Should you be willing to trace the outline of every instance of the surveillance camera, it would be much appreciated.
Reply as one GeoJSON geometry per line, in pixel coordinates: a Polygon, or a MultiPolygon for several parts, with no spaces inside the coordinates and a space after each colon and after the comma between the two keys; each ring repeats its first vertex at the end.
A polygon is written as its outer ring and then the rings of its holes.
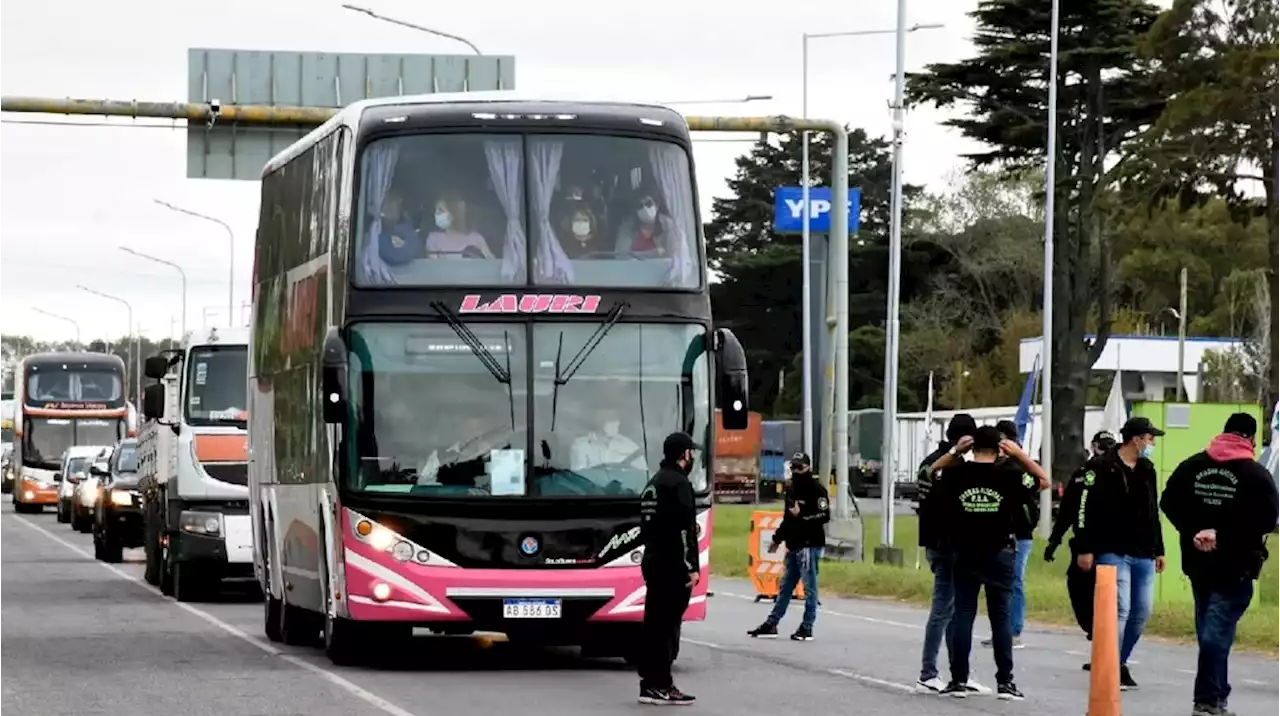
{"type": "Polygon", "coordinates": [[[220,100],[216,99],[212,99],[209,103],[209,107],[212,114],[216,115],[220,114],[221,110],[221,104],[220,100]]]}

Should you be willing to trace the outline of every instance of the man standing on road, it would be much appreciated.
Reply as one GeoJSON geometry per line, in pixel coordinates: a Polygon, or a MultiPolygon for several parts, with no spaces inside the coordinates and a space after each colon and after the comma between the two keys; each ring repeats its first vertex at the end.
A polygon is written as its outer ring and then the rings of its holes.
{"type": "Polygon", "coordinates": [[[680,627],[694,587],[700,579],[700,569],[694,493],[688,477],[694,463],[694,451],[699,448],[686,433],[673,433],[664,440],[662,465],[641,493],[641,539],[645,550],[641,567],[646,586],[643,628],[639,650],[640,703],[658,705],[691,704],[696,698],[682,692],[674,685],[671,671],[680,638],[680,627]]]}
{"type": "MultiPolygon", "coordinates": [[[[1074,537],[1068,544],[1071,554],[1066,575],[1068,597],[1076,620],[1088,639],[1092,639],[1093,605],[1095,583],[1094,572],[1081,570],[1077,563],[1076,541],[1074,537]]],[[[1077,469],[1064,489],[1052,531],[1043,555],[1046,562],[1053,562],[1055,553],[1069,529],[1073,527],[1077,518],[1084,485],[1084,477],[1088,470],[1088,463],[1077,469]]],[[[1093,436],[1091,457],[1098,457],[1115,448],[1116,440],[1109,432],[1101,431],[1093,436]]]]}
{"type": "Polygon", "coordinates": [[[1114,450],[1091,460],[1086,467],[1074,531],[1080,570],[1092,571],[1097,564],[1116,566],[1118,601],[1117,615],[1120,646],[1120,679],[1122,691],[1138,688],[1127,663],[1141,637],[1152,609],[1155,587],[1155,575],[1163,571],[1165,564],[1164,547],[1157,501],[1157,475],[1150,459],[1156,438],[1165,434],[1144,417],[1132,417],[1121,429],[1121,444],[1114,450]]]}
{"type": "MultiPolygon", "coordinates": [[[[1023,505],[1024,519],[1020,520],[1015,535],[1016,540],[1014,580],[1010,604],[1010,625],[1014,649],[1019,649],[1023,647],[1021,639],[1026,613],[1026,601],[1024,583],[1025,574],[1033,544],[1033,532],[1039,520],[1039,493],[1041,488],[1032,480],[1024,481],[1027,488],[1023,505]]],[[[1001,420],[995,425],[1006,440],[1018,443],[1018,431],[1015,423],[1010,420],[1001,420]]],[[[1001,455],[997,462],[1009,468],[1020,481],[1024,476],[1023,469],[1019,463],[1005,455],[1001,455]]],[[[982,642],[984,646],[990,647],[994,643],[990,638],[982,642]]]]}
{"type": "MultiPolygon", "coordinates": [[[[968,413],[957,413],[946,428],[946,439],[921,463],[918,474],[918,545],[923,548],[934,578],[931,606],[924,636],[921,670],[915,689],[920,693],[941,693],[946,685],[938,676],[937,658],[944,639],[950,654],[954,605],[951,559],[942,540],[935,516],[935,504],[932,500],[931,493],[936,484],[943,479],[943,467],[960,462],[977,429],[975,420],[968,413]]],[[[989,688],[971,680],[965,685],[974,695],[986,695],[991,693],[989,688]]]]}
{"type": "Polygon", "coordinates": [[[786,510],[781,524],[773,536],[768,551],[773,554],[782,544],[786,544],[785,571],[772,611],[764,623],[747,633],[754,638],[777,638],[777,624],[785,615],[797,584],[803,581],[805,605],[801,626],[790,637],[796,641],[812,640],[818,604],[818,577],[819,563],[825,547],[825,525],[830,519],[828,492],[815,478],[811,470],[811,460],[807,454],[798,451],[790,460],[791,478],[785,499],[786,510]]]}
{"type": "Polygon", "coordinates": [[[973,460],[952,464],[956,453],[950,453],[937,462],[948,472],[933,492],[941,536],[951,553],[955,608],[950,657],[951,681],[941,693],[962,698],[968,696],[972,631],[977,614],[979,591],[985,591],[997,671],[997,697],[1003,700],[1023,700],[1023,696],[1014,683],[1009,609],[1015,569],[1015,534],[1025,518],[1025,502],[1029,483],[1038,490],[1048,487],[1048,476],[1015,442],[1006,439],[995,426],[978,427],[974,439],[960,442],[959,450],[973,449],[973,460]],[[1002,454],[1022,466],[1018,472],[997,461],[1002,454]]]}
{"type": "Polygon", "coordinates": [[[1183,461],[1170,476],[1161,499],[1161,508],[1180,535],[1182,567],[1193,587],[1199,655],[1195,682],[1193,716],[1232,716],[1226,705],[1231,689],[1228,679],[1228,661],[1238,622],[1251,602],[1254,584],[1268,555],[1264,539],[1277,526],[1277,490],[1264,466],[1254,460],[1257,425],[1253,416],[1239,412],[1229,417],[1221,434],[1212,440],[1206,450],[1183,461]]]}

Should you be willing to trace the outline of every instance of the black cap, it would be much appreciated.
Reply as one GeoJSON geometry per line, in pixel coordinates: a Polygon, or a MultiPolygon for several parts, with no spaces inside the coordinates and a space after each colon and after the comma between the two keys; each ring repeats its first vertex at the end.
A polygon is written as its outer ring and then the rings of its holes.
{"type": "Polygon", "coordinates": [[[1103,445],[1114,445],[1116,441],[1115,435],[1105,429],[1096,433],[1093,437],[1091,441],[1092,444],[1103,445]]]}
{"type": "Polygon", "coordinates": [[[975,419],[969,413],[958,413],[953,416],[946,429],[946,437],[949,442],[954,443],[958,442],[960,438],[968,436],[972,437],[978,428],[975,419]]]}
{"type": "Polygon", "coordinates": [[[1224,425],[1223,432],[1233,434],[1252,439],[1257,435],[1257,422],[1254,417],[1246,413],[1235,413],[1230,416],[1224,425]]]}
{"type": "Polygon", "coordinates": [[[796,452],[791,456],[790,461],[791,465],[796,466],[796,465],[811,466],[811,460],[809,455],[803,452],[796,452]]]}
{"type": "Polygon", "coordinates": [[[1004,436],[1005,438],[1016,442],[1018,439],[1018,429],[1016,423],[1011,420],[1004,419],[997,422],[995,426],[1004,436]]]}
{"type": "Polygon", "coordinates": [[[1156,428],[1148,418],[1139,416],[1128,419],[1121,430],[1121,436],[1126,441],[1138,436],[1147,435],[1158,437],[1165,435],[1165,431],[1156,428]]]}
{"type": "Polygon", "coordinates": [[[663,445],[663,454],[666,459],[674,460],[682,456],[686,450],[695,450],[699,448],[690,436],[682,432],[677,432],[669,435],[665,438],[663,445]]]}

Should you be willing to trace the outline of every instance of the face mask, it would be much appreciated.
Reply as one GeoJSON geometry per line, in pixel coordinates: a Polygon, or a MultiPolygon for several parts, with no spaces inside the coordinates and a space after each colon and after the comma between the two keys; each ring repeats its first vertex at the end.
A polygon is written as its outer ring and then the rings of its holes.
{"type": "Polygon", "coordinates": [[[603,423],[602,430],[605,435],[611,437],[618,435],[620,428],[620,421],[612,420],[603,423]]]}
{"type": "Polygon", "coordinates": [[[645,223],[651,223],[655,221],[657,210],[656,206],[641,207],[637,212],[637,216],[645,223]]]}
{"type": "Polygon", "coordinates": [[[451,215],[447,212],[437,212],[435,215],[435,222],[438,228],[442,230],[448,230],[451,225],[451,215]]]}
{"type": "Polygon", "coordinates": [[[1154,452],[1154,444],[1145,444],[1139,453],[1141,457],[1145,458],[1150,459],[1154,452]]]}
{"type": "Polygon", "coordinates": [[[575,221],[572,225],[572,230],[574,235],[580,237],[588,236],[590,232],[590,223],[587,221],[575,221]]]}

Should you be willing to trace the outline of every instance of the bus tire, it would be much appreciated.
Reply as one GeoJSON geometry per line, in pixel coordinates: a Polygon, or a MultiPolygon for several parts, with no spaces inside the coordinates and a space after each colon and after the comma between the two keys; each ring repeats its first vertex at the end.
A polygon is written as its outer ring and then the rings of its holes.
{"type": "Polygon", "coordinates": [[[20,502],[15,500],[14,504],[15,508],[15,512],[22,514],[33,514],[42,512],[42,506],[37,504],[31,504],[20,502]]]}
{"type": "Polygon", "coordinates": [[[283,602],[267,591],[264,596],[264,633],[271,642],[283,642],[282,620],[283,602]]]}
{"type": "Polygon", "coordinates": [[[197,576],[198,565],[186,562],[181,562],[172,565],[171,571],[172,577],[172,595],[178,602],[186,602],[197,601],[203,598],[209,591],[208,579],[197,576]]]}
{"type": "Polygon", "coordinates": [[[315,644],[319,638],[323,625],[317,622],[321,615],[299,607],[288,604],[287,600],[282,600],[280,613],[281,617],[281,641],[286,644],[294,646],[310,646],[315,644]]]}
{"type": "Polygon", "coordinates": [[[372,641],[367,638],[366,625],[347,619],[325,615],[323,627],[323,643],[325,654],[335,666],[346,666],[359,665],[366,655],[365,647],[372,641]]]}

